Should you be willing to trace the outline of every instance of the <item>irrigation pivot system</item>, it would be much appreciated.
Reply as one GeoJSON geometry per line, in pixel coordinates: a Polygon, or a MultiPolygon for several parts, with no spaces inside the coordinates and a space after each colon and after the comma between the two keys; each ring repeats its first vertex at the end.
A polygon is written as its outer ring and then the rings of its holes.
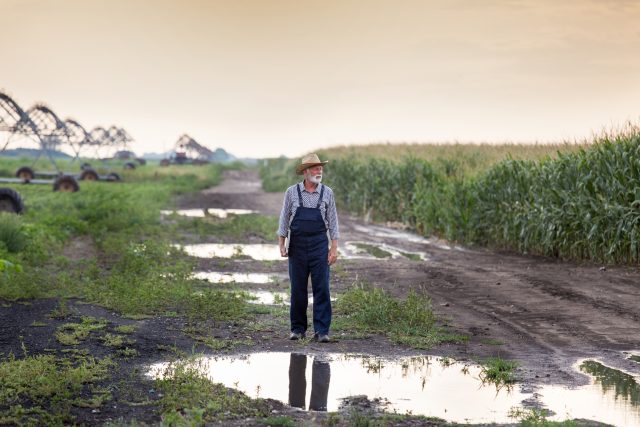
{"type": "MultiPolygon", "coordinates": [[[[50,108],[43,104],[37,104],[27,110],[22,109],[8,94],[0,92],[0,153],[4,152],[11,144],[18,145],[22,148],[36,149],[37,156],[31,165],[19,167],[15,178],[0,177],[0,182],[11,183],[52,184],[54,191],[74,192],[79,190],[78,180],[100,180],[117,181],[121,179],[117,173],[111,172],[106,175],[100,175],[86,163],[80,173],[62,172],[51,152],[65,148],[73,153],[72,164],[83,155],[93,151],[99,158],[101,153],[125,149],[133,139],[124,129],[113,126],[106,130],[100,126],[88,131],[74,119],[61,120],[50,108]],[[44,155],[48,158],[53,170],[47,171],[37,171],[33,169],[36,163],[44,155]]],[[[3,193],[0,191],[0,210],[2,210],[3,193]]],[[[128,163],[124,168],[131,168],[128,163]]]]}
{"type": "Polygon", "coordinates": [[[175,145],[173,154],[167,159],[160,160],[160,166],[168,166],[171,164],[187,164],[202,165],[210,162],[209,158],[214,154],[210,149],[200,144],[195,139],[184,133],[178,140],[175,145]]]}

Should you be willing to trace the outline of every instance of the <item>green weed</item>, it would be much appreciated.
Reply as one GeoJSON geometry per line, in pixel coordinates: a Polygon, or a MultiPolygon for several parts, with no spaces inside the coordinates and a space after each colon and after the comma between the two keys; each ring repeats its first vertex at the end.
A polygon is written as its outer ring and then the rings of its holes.
{"type": "Polygon", "coordinates": [[[431,301],[429,297],[410,291],[405,300],[398,300],[389,295],[383,289],[356,285],[339,297],[336,303],[335,312],[339,316],[336,320],[336,329],[344,328],[364,332],[372,332],[385,334],[390,337],[393,341],[416,348],[429,348],[445,341],[461,341],[461,337],[448,334],[435,326],[435,316],[431,308],[431,301]]]}
{"type": "Polygon", "coordinates": [[[13,253],[22,251],[27,246],[27,237],[24,231],[24,225],[21,217],[17,215],[4,212],[0,212],[0,255],[4,250],[13,253]]]}
{"type": "Polygon", "coordinates": [[[482,365],[480,375],[479,373],[480,378],[483,382],[495,384],[498,388],[511,385],[515,382],[515,370],[519,364],[513,361],[507,361],[498,357],[494,357],[486,360],[482,365]]]}
{"type": "Polygon", "coordinates": [[[203,374],[201,369],[193,359],[186,361],[180,361],[170,364],[160,378],[156,380],[156,387],[163,395],[160,401],[162,416],[164,425],[183,425],[194,422],[201,424],[205,422],[221,421],[226,419],[254,417],[266,418],[271,415],[268,403],[261,399],[251,399],[241,392],[226,389],[223,385],[213,383],[203,374]]]}
{"type": "Polygon", "coordinates": [[[17,359],[12,356],[0,362],[0,407],[7,408],[0,416],[0,421],[18,424],[72,424],[73,417],[71,411],[72,406],[85,406],[88,399],[94,402],[109,400],[109,396],[102,390],[92,390],[90,385],[106,378],[113,363],[110,359],[97,360],[91,357],[84,358],[75,365],[66,359],[58,359],[50,355],[41,355],[17,359]],[[81,395],[90,397],[80,400],[81,395]]]}
{"type": "Polygon", "coordinates": [[[549,413],[546,409],[534,409],[512,408],[509,413],[509,417],[519,420],[518,425],[520,427],[577,427],[583,424],[571,420],[561,421],[559,422],[546,420],[549,413]]]}
{"type": "Polygon", "coordinates": [[[137,326],[133,325],[121,325],[116,327],[115,326],[114,330],[119,333],[127,334],[131,334],[135,332],[137,326]]]}
{"type": "Polygon", "coordinates": [[[64,345],[76,345],[88,338],[91,332],[103,329],[107,326],[107,321],[104,319],[98,319],[90,317],[83,317],[81,323],[67,323],[60,326],[56,333],[56,337],[59,342],[64,345]]]}

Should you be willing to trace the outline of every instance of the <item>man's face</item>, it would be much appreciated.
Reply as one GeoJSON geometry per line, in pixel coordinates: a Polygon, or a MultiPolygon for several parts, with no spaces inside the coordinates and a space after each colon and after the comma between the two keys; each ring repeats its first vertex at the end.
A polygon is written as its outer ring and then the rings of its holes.
{"type": "Polygon", "coordinates": [[[323,173],[323,167],[322,165],[318,165],[310,168],[307,168],[304,172],[305,179],[315,184],[319,184],[321,182],[323,173]]]}

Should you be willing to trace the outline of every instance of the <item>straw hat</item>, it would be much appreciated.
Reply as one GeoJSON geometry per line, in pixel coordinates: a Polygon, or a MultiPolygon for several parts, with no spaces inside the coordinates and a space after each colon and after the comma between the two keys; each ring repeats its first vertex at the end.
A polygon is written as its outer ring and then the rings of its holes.
{"type": "Polygon", "coordinates": [[[301,162],[296,168],[296,174],[301,175],[305,169],[319,165],[325,165],[329,161],[320,161],[319,156],[318,158],[317,154],[311,153],[313,154],[309,154],[302,158],[301,162]]]}

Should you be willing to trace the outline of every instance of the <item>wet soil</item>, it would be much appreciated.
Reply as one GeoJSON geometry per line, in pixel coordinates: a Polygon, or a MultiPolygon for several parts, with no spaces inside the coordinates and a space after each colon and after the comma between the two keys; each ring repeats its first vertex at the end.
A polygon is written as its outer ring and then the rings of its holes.
{"type": "MultiPolygon", "coordinates": [[[[431,296],[435,310],[451,330],[470,336],[467,344],[447,344],[429,351],[430,354],[473,359],[495,356],[516,360],[522,365],[519,374],[524,382],[576,385],[585,383],[588,379],[571,368],[578,358],[595,357],[610,366],[639,374],[638,366],[622,352],[640,349],[640,272],[637,268],[570,263],[548,258],[521,255],[475,248],[462,248],[433,239],[405,238],[404,234],[393,228],[365,223],[340,211],[341,244],[351,241],[387,244],[407,251],[425,252],[428,258],[425,262],[406,259],[341,259],[334,268],[331,285],[332,293],[340,293],[359,280],[378,286],[399,297],[405,296],[411,289],[423,289],[431,296]]],[[[283,194],[262,192],[256,173],[231,171],[226,174],[223,185],[179,201],[181,208],[205,207],[254,209],[265,215],[280,215],[283,194]]],[[[375,342],[342,340],[330,346],[332,352],[338,349],[382,355],[406,354],[412,351],[374,339],[375,342]]],[[[231,271],[276,273],[287,276],[287,261],[268,263],[248,260],[224,261],[224,270],[231,271]]],[[[220,260],[199,260],[201,269],[220,270],[220,260]]],[[[293,344],[284,341],[265,344],[285,351],[293,344]]],[[[277,334],[282,340],[287,334],[286,328],[277,334]]],[[[287,281],[273,287],[279,290],[288,285],[287,281]]]]}
{"type": "MultiPolygon", "coordinates": [[[[369,224],[340,211],[341,245],[348,241],[390,245],[409,252],[425,252],[427,260],[414,260],[401,257],[390,259],[340,259],[332,269],[331,293],[340,294],[358,281],[370,283],[402,298],[411,290],[427,291],[442,325],[451,331],[469,336],[468,343],[442,345],[425,352],[397,345],[382,336],[353,337],[334,334],[331,343],[321,344],[310,341],[296,342],[288,340],[289,327],[287,311],[259,313],[256,324],[202,322],[196,326],[201,334],[223,340],[235,340],[235,347],[222,350],[212,350],[186,332],[189,326],[186,320],[175,317],[157,317],[139,320],[128,319],[105,309],[73,300],[67,302],[71,312],[59,319],[48,317],[60,303],[53,299],[16,302],[0,301],[0,354],[23,354],[23,346],[32,354],[60,354],[65,348],[54,339],[56,327],[86,315],[109,320],[107,331],[124,324],[137,326],[130,337],[137,356],[128,358],[118,355],[115,350],[104,346],[95,333],[77,347],[97,357],[113,356],[120,366],[106,385],[112,391],[113,399],[96,411],[89,408],[74,408],[77,422],[92,425],[122,419],[154,424],[159,422],[157,400],[152,381],[141,375],[149,364],[166,360],[181,352],[201,351],[207,354],[228,354],[271,351],[294,352],[317,355],[342,352],[388,357],[419,355],[445,356],[471,362],[494,356],[518,361],[519,387],[531,391],[544,384],[583,385],[589,378],[571,368],[580,358],[594,358],[609,366],[640,375],[640,364],[628,359],[628,352],[640,350],[640,273],[637,268],[581,264],[474,248],[459,248],[434,239],[409,238],[394,227],[369,224]],[[33,326],[33,321],[42,322],[42,326],[33,326]]],[[[266,215],[279,216],[283,194],[262,192],[256,172],[227,171],[222,185],[177,200],[177,209],[202,208],[252,209],[266,215]]],[[[197,259],[197,271],[268,273],[278,278],[270,284],[239,284],[235,287],[288,292],[287,261],[259,261],[243,258],[197,259]]],[[[297,421],[312,424],[322,423],[327,414],[299,411],[274,401],[269,404],[275,415],[287,415],[297,421]]],[[[84,240],[68,254],[72,260],[87,249],[84,240]]],[[[231,423],[238,425],[257,425],[258,421],[240,419],[231,423]]],[[[404,425],[427,425],[424,420],[404,420],[404,425]]],[[[273,242],[252,240],[233,243],[276,243],[275,229],[273,242]]],[[[213,236],[199,236],[202,242],[211,242],[213,236]]]]}

